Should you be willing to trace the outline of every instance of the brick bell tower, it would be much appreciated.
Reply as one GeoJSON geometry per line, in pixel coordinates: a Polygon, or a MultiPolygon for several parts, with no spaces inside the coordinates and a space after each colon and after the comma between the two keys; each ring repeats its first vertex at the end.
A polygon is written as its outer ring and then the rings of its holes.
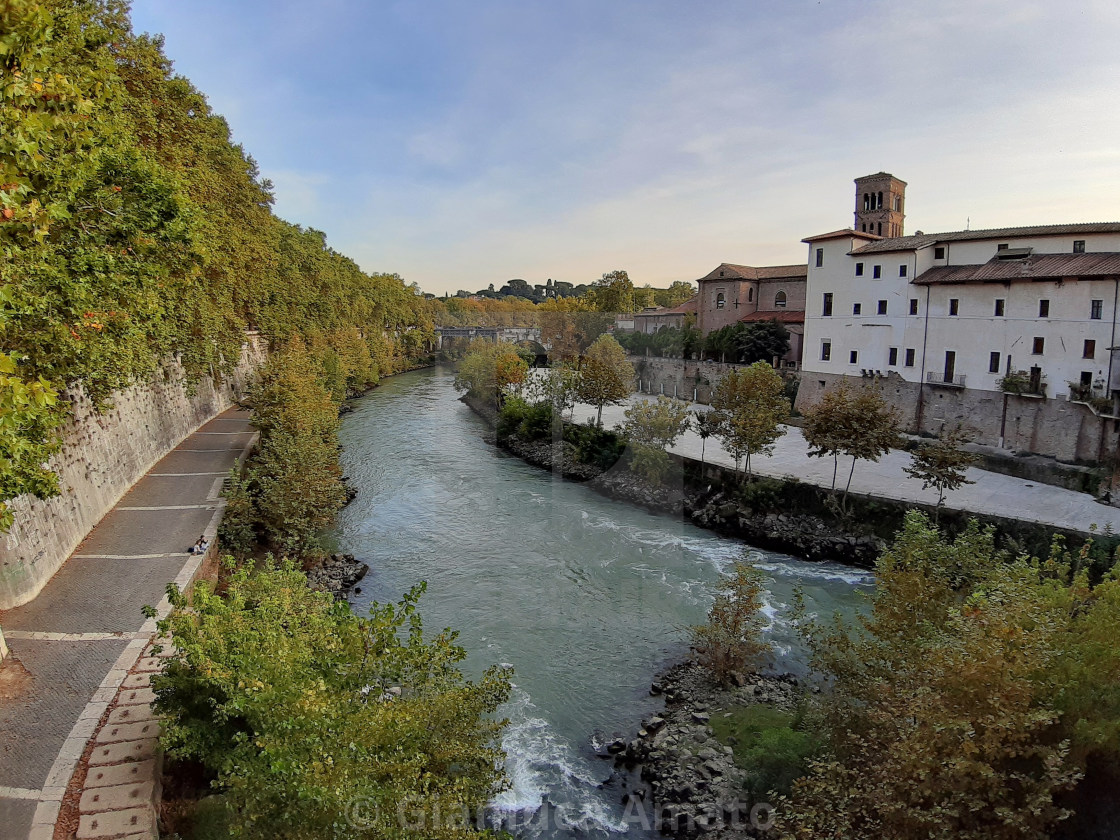
{"type": "Polygon", "coordinates": [[[904,196],[906,183],[885,172],[881,172],[855,179],[856,191],[855,216],[854,230],[886,237],[899,237],[904,235],[904,196]]]}

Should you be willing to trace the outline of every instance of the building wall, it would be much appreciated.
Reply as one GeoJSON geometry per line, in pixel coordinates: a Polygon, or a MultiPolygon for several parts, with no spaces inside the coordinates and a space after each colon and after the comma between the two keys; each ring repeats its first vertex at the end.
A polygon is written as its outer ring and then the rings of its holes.
{"type": "Polygon", "coordinates": [[[25,495],[10,502],[16,520],[11,530],[0,538],[0,610],[30,602],[92,528],[151,466],[202,424],[231,406],[244,392],[255,369],[264,361],[264,344],[253,336],[243,349],[242,358],[232,378],[217,385],[208,379],[199,383],[193,393],[188,393],[181,368],[169,363],[149,381],[112,394],[112,408],[99,414],[82,392],[72,393],[72,417],[64,431],[62,450],[50,462],[60,479],[61,495],[43,501],[25,495]]]}
{"type": "Polygon", "coordinates": [[[722,377],[732,370],[741,369],[744,365],[705,361],[698,361],[655,357],[629,356],[629,360],[634,366],[637,373],[635,387],[641,393],[662,394],[705,404],[710,403],[712,391],[722,377]]]}
{"type": "Polygon", "coordinates": [[[734,278],[722,279],[715,280],[703,280],[699,282],[699,294],[697,304],[698,327],[704,335],[723,327],[735,324],[738,320],[750,311],[745,307],[747,303],[749,282],[734,278]],[[719,294],[725,295],[725,303],[722,309],[717,306],[719,294]]]}
{"type": "MultiPolygon", "coordinates": [[[[861,242],[847,238],[810,243],[803,368],[805,373],[798,406],[813,401],[818,382],[846,376],[862,380],[880,373],[893,386],[910,430],[936,434],[942,422],[967,422],[982,443],[1002,445],[1006,447],[1074,461],[1093,461],[1114,451],[1117,437],[1110,421],[1100,419],[1088,407],[1069,403],[1069,382],[1079,382],[1084,372],[1108,394],[1111,348],[1117,344],[1114,316],[1120,284],[1117,279],[1078,279],[916,286],[910,281],[933,265],[977,265],[993,258],[1001,241],[1012,247],[1033,247],[1036,253],[1071,253],[1074,239],[1087,239],[1086,251],[1120,251],[1120,236],[1113,234],[1079,235],[945,243],[946,256],[935,260],[933,246],[909,252],[849,255],[861,242]],[[998,383],[1008,370],[1027,370],[1039,366],[1046,382],[1046,400],[1009,396],[1007,413],[998,383]],[[954,354],[953,375],[964,388],[948,388],[928,381],[945,379],[947,350],[954,354]],[[832,293],[832,316],[823,315],[824,293],[832,293]],[[1101,300],[1102,318],[1091,319],[1092,300],[1101,300]],[[1086,338],[1096,343],[1091,358],[1084,358],[1086,338]],[[1049,300],[1048,317],[1040,317],[1040,300],[1049,300]],[[995,300],[1004,300],[1004,314],[996,317],[995,300]],[[1034,338],[1043,339],[1043,353],[1034,353],[1034,338]],[[998,372],[990,371],[992,353],[998,354],[998,372]],[[815,267],[817,247],[822,249],[822,267],[815,267]],[[830,359],[821,358],[826,341],[830,348],[830,359]],[[951,300],[957,300],[957,315],[951,315],[951,300]],[[879,315],[879,301],[885,301],[886,314],[879,315]],[[913,365],[907,365],[907,350],[913,351],[913,365]],[[862,276],[856,276],[856,263],[863,263],[862,276]],[[880,266],[880,278],[874,278],[874,266],[880,266]],[[916,301],[916,314],[911,315],[911,301],[916,301]]],[[[1111,366],[1120,374],[1120,362],[1111,366]]]]}
{"type": "Polygon", "coordinates": [[[901,427],[909,433],[937,436],[946,428],[962,427],[974,442],[990,446],[1001,446],[1012,451],[1046,454],[1067,463],[1092,463],[1114,457],[1120,452],[1120,430],[1116,421],[1097,416],[1087,406],[1062,399],[1040,399],[981,390],[946,388],[909,382],[896,375],[863,378],[807,371],[803,373],[795,407],[803,413],[819,400],[825,391],[838,386],[844,380],[856,387],[872,387],[878,389],[889,403],[899,410],[901,427]]]}

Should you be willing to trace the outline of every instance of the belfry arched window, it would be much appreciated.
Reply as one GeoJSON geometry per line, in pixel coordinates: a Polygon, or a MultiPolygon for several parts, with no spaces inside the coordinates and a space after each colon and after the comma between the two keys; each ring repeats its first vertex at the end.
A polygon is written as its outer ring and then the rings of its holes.
{"type": "Polygon", "coordinates": [[[787,305],[787,296],[785,292],[780,289],[776,294],[774,304],[776,308],[785,308],[787,305]]]}
{"type": "Polygon", "coordinates": [[[716,309],[724,309],[726,301],[724,293],[720,292],[721,293],[717,293],[716,300],[716,309]]]}

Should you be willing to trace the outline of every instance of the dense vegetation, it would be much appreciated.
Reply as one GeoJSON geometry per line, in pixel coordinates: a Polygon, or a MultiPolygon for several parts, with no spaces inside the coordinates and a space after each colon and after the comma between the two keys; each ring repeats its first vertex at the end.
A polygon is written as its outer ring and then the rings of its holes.
{"type": "Polygon", "coordinates": [[[415,605],[424,588],[418,585],[397,604],[374,605],[368,619],[353,614],[347,603],[309,589],[304,575],[288,564],[254,570],[242,565],[226,581],[220,597],[207,582],[197,585],[190,600],[173,591],[174,613],[161,626],[174,637],[179,652],[154,681],[157,708],[165,716],[162,742],[171,759],[197,764],[212,781],[219,817],[214,836],[241,838],[461,838],[482,836],[471,822],[503,785],[502,753],[495,743],[504,723],[492,716],[511,690],[506,672],[494,667],[477,682],[468,681],[457,667],[465,653],[449,630],[427,640],[415,605]]]}
{"type": "Polygon", "coordinates": [[[173,73],[160,39],[131,33],[127,4],[118,0],[9,0],[0,5],[0,352],[5,359],[0,397],[4,412],[0,428],[0,503],[22,493],[48,496],[58,488],[41,464],[57,445],[56,432],[66,415],[66,402],[55,396],[78,383],[95,401],[154,372],[160,362],[174,356],[192,379],[229,370],[239,359],[246,329],[258,328],[270,342],[285,342],[299,329],[310,342],[347,354],[369,353],[371,370],[391,373],[425,351],[433,337],[432,305],[393,274],[369,274],[326,245],[324,234],[289,224],[271,214],[271,187],[243,149],[231,141],[229,128],[188,80],[173,73]]]}

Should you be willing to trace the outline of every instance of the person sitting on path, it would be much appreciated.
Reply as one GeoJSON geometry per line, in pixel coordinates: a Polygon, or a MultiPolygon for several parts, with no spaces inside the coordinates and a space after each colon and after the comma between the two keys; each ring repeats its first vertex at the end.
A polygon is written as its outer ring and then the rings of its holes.
{"type": "Polygon", "coordinates": [[[208,542],[203,534],[194,545],[190,548],[190,554],[195,555],[205,553],[208,547],[208,542]]]}

